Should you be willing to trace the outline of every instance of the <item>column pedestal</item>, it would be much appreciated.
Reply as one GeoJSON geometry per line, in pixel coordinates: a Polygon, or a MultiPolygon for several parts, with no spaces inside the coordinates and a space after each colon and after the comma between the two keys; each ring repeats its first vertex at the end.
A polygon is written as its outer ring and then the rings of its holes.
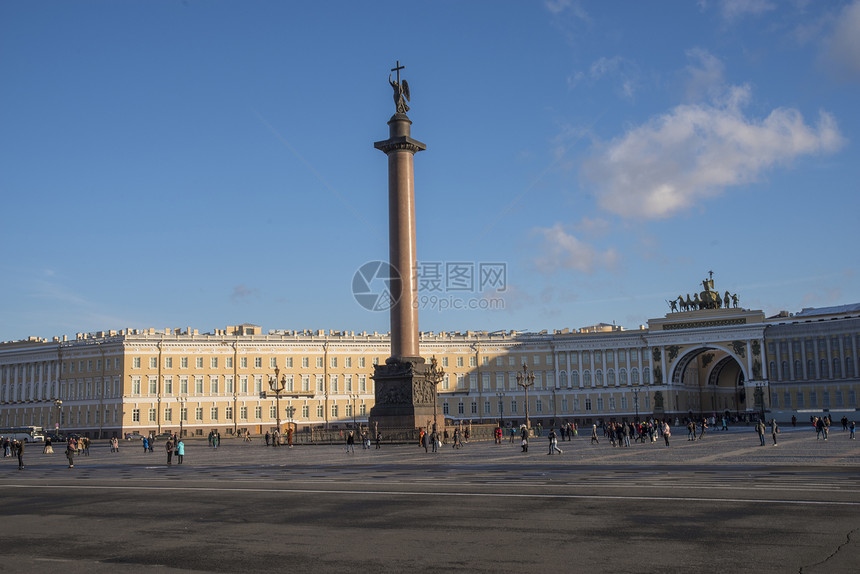
{"type": "Polygon", "coordinates": [[[436,399],[436,386],[427,376],[430,368],[422,357],[400,357],[388,359],[384,365],[375,365],[373,378],[375,385],[375,405],[370,412],[370,423],[372,429],[385,433],[394,429],[413,429],[427,426],[428,421],[434,420],[434,406],[436,399]]]}

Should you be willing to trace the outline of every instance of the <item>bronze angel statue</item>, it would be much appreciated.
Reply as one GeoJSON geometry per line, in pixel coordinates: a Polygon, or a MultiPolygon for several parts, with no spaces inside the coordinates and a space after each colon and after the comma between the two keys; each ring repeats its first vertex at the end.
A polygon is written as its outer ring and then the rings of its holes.
{"type": "Polygon", "coordinates": [[[398,80],[393,82],[389,74],[389,82],[394,91],[393,97],[396,107],[396,112],[404,114],[410,109],[406,102],[410,100],[410,95],[408,82],[405,79],[400,81],[398,70],[398,80]]]}

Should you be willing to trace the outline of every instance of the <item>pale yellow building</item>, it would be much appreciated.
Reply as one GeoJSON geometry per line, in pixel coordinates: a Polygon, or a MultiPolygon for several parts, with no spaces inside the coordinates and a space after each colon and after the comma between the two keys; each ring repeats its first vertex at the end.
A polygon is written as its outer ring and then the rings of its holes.
{"type": "MultiPolygon", "coordinates": [[[[421,354],[426,358],[435,357],[445,374],[438,388],[438,420],[523,424],[527,413],[533,425],[573,421],[581,425],[604,420],[651,416],[678,419],[689,416],[751,415],[765,409],[782,421],[830,412],[834,419],[853,417],[857,409],[860,304],[765,317],[761,311],[732,308],[673,312],[631,332],[607,323],[575,330],[533,333],[446,332],[421,334],[421,354]],[[525,364],[535,383],[527,391],[517,383],[525,364]]],[[[255,325],[242,325],[203,334],[191,329],[106,331],[49,341],[37,338],[0,344],[0,427],[37,426],[68,431],[96,438],[181,430],[188,435],[204,435],[214,428],[227,435],[244,431],[261,434],[280,424],[302,431],[312,428],[340,428],[365,423],[374,401],[373,365],[388,358],[390,347],[387,334],[323,331],[271,331],[266,335],[255,325]],[[269,389],[276,372],[284,387],[278,400],[269,389]]]]}

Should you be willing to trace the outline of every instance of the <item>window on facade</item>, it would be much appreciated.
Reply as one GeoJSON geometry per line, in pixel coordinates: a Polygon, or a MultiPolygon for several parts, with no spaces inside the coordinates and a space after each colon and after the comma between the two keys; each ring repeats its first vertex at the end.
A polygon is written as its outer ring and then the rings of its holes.
{"type": "Polygon", "coordinates": [[[198,376],[196,377],[195,378],[195,392],[198,394],[203,394],[203,378],[202,376],[198,376]]]}
{"type": "Polygon", "coordinates": [[[803,408],[804,406],[804,396],[802,392],[798,391],[796,394],[796,408],[803,408]]]}
{"type": "Polygon", "coordinates": [[[269,366],[272,370],[273,369],[277,367],[277,358],[275,357],[270,357],[269,366]]]}
{"type": "Polygon", "coordinates": [[[132,394],[135,395],[140,395],[141,391],[141,383],[140,378],[136,377],[132,379],[132,394]]]}
{"type": "Polygon", "coordinates": [[[185,369],[189,368],[188,367],[188,358],[186,357],[181,357],[180,360],[180,368],[185,369]]]}
{"type": "Polygon", "coordinates": [[[138,409],[133,409],[132,412],[132,418],[133,422],[140,422],[140,410],[138,409]]]}
{"type": "Polygon", "coordinates": [[[810,403],[810,407],[814,408],[818,408],[817,392],[812,390],[809,394],[810,403]]]}
{"type": "Polygon", "coordinates": [[[211,407],[210,412],[210,416],[211,420],[216,421],[218,420],[218,407],[211,407]]]}
{"type": "Polygon", "coordinates": [[[228,406],[226,407],[225,408],[225,419],[228,420],[233,420],[233,408],[232,406],[228,406]]]}
{"type": "Polygon", "coordinates": [[[218,377],[216,376],[211,376],[210,379],[210,394],[214,395],[219,393],[219,384],[218,377]]]}
{"type": "Polygon", "coordinates": [[[233,357],[225,357],[225,367],[228,368],[233,368],[233,357]]]}
{"type": "Polygon", "coordinates": [[[585,400],[585,410],[587,411],[591,411],[592,409],[592,405],[591,398],[587,397],[585,400]]]}
{"type": "Polygon", "coordinates": [[[171,422],[172,420],[172,409],[167,407],[164,411],[164,418],[165,422],[171,422]]]}
{"type": "Polygon", "coordinates": [[[262,418],[262,406],[255,406],[255,408],[254,415],[256,420],[261,420],[262,418]]]}
{"type": "Polygon", "coordinates": [[[241,357],[240,360],[240,368],[245,369],[247,369],[248,364],[247,357],[241,357]]]}
{"type": "Polygon", "coordinates": [[[323,368],[323,357],[317,357],[316,360],[316,364],[317,368],[323,368]]]}
{"type": "Polygon", "coordinates": [[[302,408],[302,418],[306,418],[305,419],[309,418],[309,406],[307,405],[303,405],[302,408]]]}
{"type": "Polygon", "coordinates": [[[173,394],[173,382],[172,377],[165,377],[165,381],[164,385],[166,394],[173,394]]]}
{"type": "Polygon", "coordinates": [[[172,357],[166,357],[165,360],[165,368],[169,369],[173,367],[173,364],[172,357]]]}
{"type": "Polygon", "coordinates": [[[156,409],[154,408],[150,408],[148,414],[149,422],[156,422],[156,409]]]}
{"type": "Polygon", "coordinates": [[[302,368],[308,368],[309,366],[309,358],[307,357],[303,357],[302,360],[301,365],[302,363],[302,368]]]}
{"type": "Polygon", "coordinates": [[[597,410],[599,411],[603,411],[604,409],[604,401],[602,397],[598,397],[597,400],[597,410]]]}
{"type": "Polygon", "coordinates": [[[257,369],[261,369],[262,367],[262,357],[255,357],[255,368],[257,369]]]}
{"type": "Polygon", "coordinates": [[[196,367],[196,368],[201,369],[203,368],[203,357],[196,357],[195,361],[196,367]]]}
{"type": "MultiPolygon", "coordinates": [[[[140,369],[141,367],[141,361],[140,357],[134,357],[132,363],[132,368],[136,369],[140,369]]],[[[74,372],[74,364],[72,361],[71,366],[71,372],[74,372]]]]}
{"type": "Polygon", "coordinates": [[[196,407],[195,410],[195,420],[198,421],[202,421],[203,419],[203,408],[201,407],[196,407]]]}
{"type": "MultiPolygon", "coordinates": [[[[157,361],[157,357],[150,357],[149,362],[149,368],[152,369],[157,369],[158,366],[157,361]]],[[[88,370],[90,370],[89,367],[91,367],[91,361],[88,361],[88,370]]]]}
{"type": "Polygon", "coordinates": [[[211,357],[210,360],[210,368],[216,369],[217,367],[218,369],[218,357],[211,357]]]}

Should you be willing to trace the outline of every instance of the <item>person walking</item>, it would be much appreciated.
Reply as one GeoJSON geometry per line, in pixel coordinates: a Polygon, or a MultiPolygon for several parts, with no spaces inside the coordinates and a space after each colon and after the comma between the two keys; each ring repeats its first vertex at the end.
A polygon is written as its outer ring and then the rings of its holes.
{"type": "Polygon", "coordinates": [[[773,446],[777,446],[777,435],[779,432],[779,428],[775,419],[772,419],[771,422],[772,438],[773,442],[773,446]]]}
{"type": "Polygon", "coordinates": [[[149,449],[149,441],[148,437],[144,437],[142,440],[144,453],[147,453],[149,449]]]}
{"type": "Polygon", "coordinates": [[[755,426],[755,429],[760,439],[760,446],[765,446],[765,436],[766,428],[765,424],[763,420],[759,420],[755,426]]]}
{"type": "Polygon", "coordinates": [[[170,466],[172,465],[172,460],[174,445],[171,439],[168,439],[165,445],[166,452],[167,456],[167,465],[170,466]]]}
{"type": "Polygon", "coordinates": [[[119,444],[118,437],[114,437],[113,436],[112,441],[114,448],[114,452],[117,453],[119,452],[119,444]]]}
{"type": "Polygon", "coordinates": [[[349,431],[346,438],[346,451],[348,455],[351,452],[353,455],[355,453],[354,444],[354,436],[353,431],[349,431]]]}
{"type": "Polygon", "coordinates": [[[264,436],[265,440],[265,446],[268,447],[270,446],[271,436],[269,432],[270,431],[267,431],[264,436]]]}
{"type": "Polygon", "coordinates": [[[381,439],[382,437],[381,432],[377,431],[375,439],[375,448],[380,450],[381,446],[381,439]]]}
{"type": "Polygon", "coordinates": [[[593,424],[592,429],[591,440],[591,444],[595,443],[599,444],[599,441],[597,433],[597,428],[596,424],[593,424]]]}
{"type": "Polygon", "coordinates": [[[52,442],[50,438],[51,437],[46,437],[45,441],[45,445],[43,450],[43,454],[53,454],[52,442]]]}
{"type": "Polygon", "coordinates": [[[701,422],[700,430],[700,434],[699,435],[698,440],[702,440],[703,436],[706,434],[708,427],[709,429],[707,419],[703,419],[701,422]]]}
{"type": "Polygon", "coordinates": [[[182,465],[185,452],[185,444],[180,437],[176,445],[176,456],[178,465],[182,465]]]}
{"type": "Polygon", "coordinates": [[[668,422],[664,422],[663,425],[662,432],[664,439],[666,447],[670,446],[670,441],[671,433],[670,428],[668,422]]]}
{"type": "Polygon", "coordinates": [[[70,437],[67,443],[66,449],[65,453],[68,460],[69,464],[68,468],[74,468],[74,457],[77,447],[76,443],[74,438],[70,437]]]}
{"type": "Polygon", "coordinates": [[[15,453],[18,459],[18,470],[23,470],[24,468],[23,458],[24,450],[24,441],[16,441],[15,446],[15,453]]]}
{"type": "Polygon", "coordinates": [[[549,444],[550,448],[549,449],[548,455],[552,455],[556,452],[562,455],[563,451],[558,447],[558,438],[554,428],[552,428],[548,434],[549,444]]]}

